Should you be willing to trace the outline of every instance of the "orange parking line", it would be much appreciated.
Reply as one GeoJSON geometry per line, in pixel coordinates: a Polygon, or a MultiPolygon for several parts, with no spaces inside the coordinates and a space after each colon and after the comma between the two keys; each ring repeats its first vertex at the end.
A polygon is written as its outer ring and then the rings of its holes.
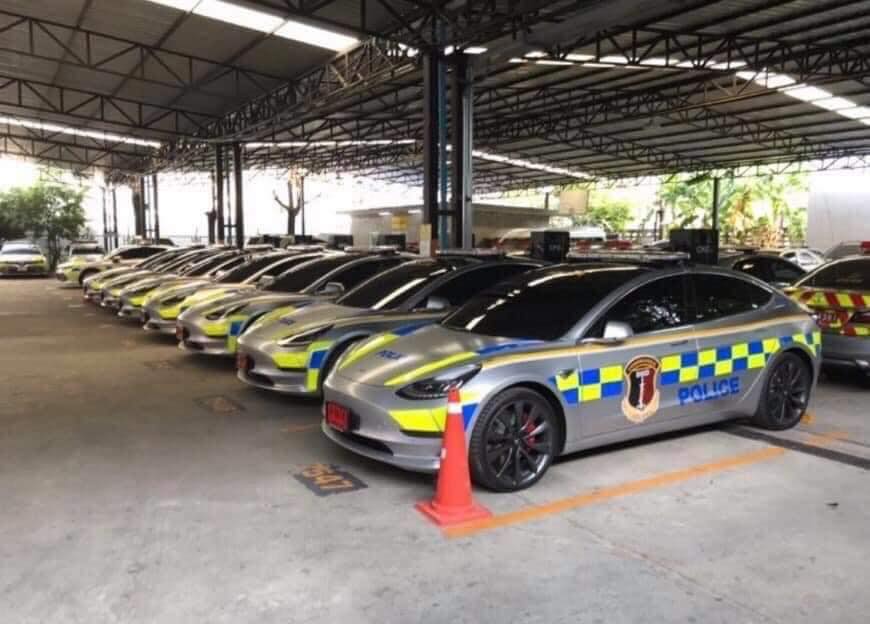
{"type": "Polygon", "coordinates": [[[681,482],[705,475],[769,460],[783,455],[787,450],[777,447],[767,447],[760,450],[729,457],[713,462],[618,485],[541,505],[534,506],[485,519],[469,522],[444,529],[444,534],[451,538],[463,537],[493,529],[535,520],[555,514],[620,497],[638,493],[681,482]]]}
{"type": "Polygon", "coordinates": [[[816,419],[815,414],[811,412],[807,411],[801,419],[801,423],[807,425],[811,425],[815,423],[816,419]]]}
{"type": "Polygon", "coordinates": [[[836,430],[831,432],[811,434],[808,438],[805,443],[817,446],[826,446],[833,442],[845,440],[849,438],[848,432],[836,430]]]}

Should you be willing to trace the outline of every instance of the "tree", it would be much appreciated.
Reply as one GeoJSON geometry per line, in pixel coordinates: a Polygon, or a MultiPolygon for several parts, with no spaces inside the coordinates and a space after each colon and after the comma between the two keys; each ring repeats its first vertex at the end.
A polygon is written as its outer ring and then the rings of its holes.
{"type": "Polygon", "coordinates": [[[593,224],[603,226],[608,232],[624,232],[632,217],[632,209],[631,204],[628,200],[614,198],[605,192],[596,191],[590,194],[588,205],[582,214],[575,217],[576,225],[593,224]]]}
{"type": "Polygon", "coordinates": [[[0,193],[0,231],[7,237],[22,237],[28,234],[34,238],[46,237],[48,245],[48,257],[50,265],[54,268],[61,255],[62,239],[76,239],[85,226],[85,214],[82,205],[85,191],[60,183],[42,178],[30,187],[13,187],[0,193]]]}

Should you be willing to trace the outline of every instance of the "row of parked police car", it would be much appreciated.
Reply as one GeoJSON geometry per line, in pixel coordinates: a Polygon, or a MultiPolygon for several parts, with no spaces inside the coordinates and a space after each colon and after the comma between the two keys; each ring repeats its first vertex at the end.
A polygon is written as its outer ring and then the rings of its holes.
{"type": "Polygon", "coordinates": [[[524,255],[448,251],[428,259],[385,248],[332,250],[316,247],[234,249],[220,246],[173,248],[143,245],[119,249],[105,258],[72,260],[56,269],[59,280],[82,285],[84,298],[139,324],[147,331],[171,334],[191,357],[235,357],[238,380],[266,391],[323,398],[323,432],[337,444],[356,453],[409,470],[437,471],[448,392],[459,390],[473,480],[496,491],[515,491],[537,482],[559,454],[727,419],[746,418],[761,428],[786,429],[800,422],[815,385],[822,361],[870,372],[870,258],[851,256],[793,276],[761,263],[767,256],[723,255],[727,267],[699,264],[682,254],[655,251],[584,254],[551,261],[524,255]]]}

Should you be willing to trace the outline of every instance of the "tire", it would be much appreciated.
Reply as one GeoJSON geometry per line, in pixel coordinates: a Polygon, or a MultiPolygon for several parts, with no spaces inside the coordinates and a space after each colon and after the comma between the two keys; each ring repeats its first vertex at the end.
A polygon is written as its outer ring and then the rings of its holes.
{"type": "Polygon", "coordinates": [[[530,487],[543,477],[553,461],[560,443],[562,434],[561,422],[552,405],[539,392],[526,388],[511,388],[494,397],[483,409],[474,426],[469,447],[469,459],[472,478],[480,485],[496,492],[514,492],[530,487]]]}
{"type": "Polygon", "coordinates": [[[792,428],[798,424],[806,411],[809,400],[812,383],[812,371],[803,359],[796,354],[786,352],[778,357],[769,369],[757,410],[751,421],[754,425],[771,430],[783,430],[792,428]]]}

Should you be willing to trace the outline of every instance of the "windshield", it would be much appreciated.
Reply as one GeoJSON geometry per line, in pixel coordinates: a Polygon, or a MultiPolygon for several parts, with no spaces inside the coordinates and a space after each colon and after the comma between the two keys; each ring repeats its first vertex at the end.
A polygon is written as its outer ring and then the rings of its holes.
{"type": "Polygon", "coordinates": [[[234,258],[234,254],[218,253],[207,257],[188,267],[181,271],[181,275],[195,277],[202,276],[225,263],[234,258]]]}
{"type": "Polygon", "coordinates": [[[101,255],[105,253],[102,248],[98,246],[90,246],[88,247],[72,247],[69,252],[71,256],[76,255],[101,255]]]}
{"type": "Polygon", "coordinates": [[[594,265],[579,266],[560,265],[524,274],[488,289],[462,306],[441,323],[451,329],[501,337],[550,341],[560,339],[605,296],[644,273],[647,269],[632,266],[594,265]]]}
{"type": "Polygon", "coordinates": [[[41,255],[41,250],[34,246],[8,246],[0,250],[0,254],[5,255],[16,255],[20,254],[31,255],[41,255]]]}
{"type": "Polygon", "coordinates": [[[837,290],[849,290],[870,291],[870,258],[859,258],[826,265],[812,273],[796,284],[798,286],[807,286],[837,290]]]}
{"type": "Polygon", "coordinates": [[[269,255],[259,256],[249,260],[243,264],[223,274],[217,281],[221,283],[238,283],[252,276],[259,271],[278,261],[286,255],[280,254],[276,255],[268,254],[269,255]]]}
{"type": "Polygon", "coordinates": [[[276,279],[274,283],[264,290],[279,292],[299,292],[327,273],[339,267],[360,257],[356,255],[334,255],[307,262],[282,273],[276,279]]]}
{"type": "Polygon", "coordinates": [[[416,294],[432,281],[454,269],[455,265],[439,260],[421,260],[407,263],[385,272],[365,282],[336,301],[340,305],[377,310],[396,308],[416,294]]]}

